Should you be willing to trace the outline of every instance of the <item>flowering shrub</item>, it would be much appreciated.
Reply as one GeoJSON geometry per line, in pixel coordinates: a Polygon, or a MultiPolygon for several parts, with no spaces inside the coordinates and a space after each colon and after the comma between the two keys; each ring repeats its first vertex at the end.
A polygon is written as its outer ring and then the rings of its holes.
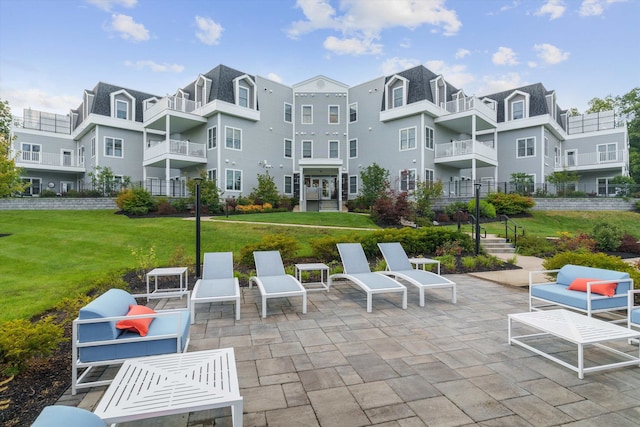
{"type": "Polygon", "coordinates": [[[236,211],[240,213],[258,213],[272,210],[272,205],[269,203],[265,203],[262,205],[253,204],[251,205],[237,205],[236,207],[236,211]]]}

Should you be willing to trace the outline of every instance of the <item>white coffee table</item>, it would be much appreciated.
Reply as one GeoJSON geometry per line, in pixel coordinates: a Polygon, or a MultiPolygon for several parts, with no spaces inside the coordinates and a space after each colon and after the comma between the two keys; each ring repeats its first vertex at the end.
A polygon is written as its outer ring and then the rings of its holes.
{"type": "Polygon", "coordinates": [[[174,296],[180,296],[181,299],[184,294],[188,293],[188,267],[170,267],[168,268],[156,268],[147,273],[146,276],[147,301],[156,294],[162,294],[162,298],[174,296]],[[158,289],[158,277],[170,277],[175,276],[179,277],[179,288],[170,288],[158,289]],[[154,278],[154,290],[150,293],[150,278],[154,278]]]}
{"type": "Polygon", "coordinates": [[[298,281],[309,291],[320,291],[325,290],[329,291],[328,280],[329,272],[329,268],[326,264],[322,263],[302,263],[300,264],[295,264],[295,276],[298,281]],[[302,278],[302,271],[318,271],[320,275],[320,281],[316,282],[309,282],[303,283],[302,278]]]}
{"type": "Polygon", "coordinates": [[[640,366],[640,349],[637,357],[602,344],[604,342],[618,340],[627,340],[640,337],[640,332],[564,309],[559,309],[512,314],[508,314],[508,336],[509,344],[516,344],[572,370],[578,373],[579,378],[583,379],[585,373],[627,366],[640,366]],[[546,335],[551,335],[578,345],[577,365],[571,364],[524,342],[523,339],[540,337],[546,335]],[[593,345],[619,356],[623,361],[587,367],[584,366],[584,348],[588,345],[593,345]],[[541,332],[532,334],[516,336],[512,336],[512,326],[515,321],[541,332]]]}
{"type": "Polygon", "coordinates": [[[94,413],[108,423],[117,423],[206,410],[230,406],[234,427],[241,427],[243,422],[243,399],[240,395],[233,348],[220,349],[187,353],[181,353],[130,359],[125,361],[99,403],[94,413]]]}
{"type": "Polygon", "coordinates": [[[423,270],[426,270],[426,265],[431,264],[436,264],[437,266],[437,274],[440,275],[440,261],[428,258],[416,257],[412,258],[409,258],[410,263],[415,265],[417,270],[421,266],[423,270]]]}

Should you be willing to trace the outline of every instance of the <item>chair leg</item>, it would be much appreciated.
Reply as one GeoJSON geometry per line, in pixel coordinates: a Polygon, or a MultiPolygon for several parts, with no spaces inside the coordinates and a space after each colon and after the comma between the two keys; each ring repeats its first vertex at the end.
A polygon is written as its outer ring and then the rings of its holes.
{"type": "Polygon", "coordinates": [[[451,289],[452,295],[452,303],[455,304],[456,304],[457,300],[456,299],[456,287],[454,284],[451,289]]]}
{"type": "Polygon", "coordinates": [[[236,320],[240,320],[240,299],[239,296],[236,300],[236,320]]]}
{"type": "Polygon", "coordinates": [[[424,289],[425,288],[421,287],[419,289],[419,305],[422,307],[424,307],[425,303],[424,289]]]}
{"type": "Polygon", "coordinates": [[[407,309],[407,290],[405,287],[405,290],[403,292],[403,298],[402,307],[403,309],[407,309]]]}
{"type": "Polygon", "coordinates": [[[303,294],[302,296],[303,310],[303,314],[306,314],[307,312],[307,298],[306,294],[303,294]]]}
{"type": "Polygon", "coordinates": [[[267,314],[267,299],[264,295],[262,298],[262,317],[265,318],[266,318],[267,314]]]}
{"type": "Polygon", "coordinates": [[[367,293],[367,311],[368,313],[372,312],[372,295],[371,293],[367,293]]]}

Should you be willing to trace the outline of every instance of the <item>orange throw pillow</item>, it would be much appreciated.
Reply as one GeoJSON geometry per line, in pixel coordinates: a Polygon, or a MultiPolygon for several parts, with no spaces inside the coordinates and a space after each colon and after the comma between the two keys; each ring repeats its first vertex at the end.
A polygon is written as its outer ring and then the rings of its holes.
{"type": "MultiPolygon", "coordinates": [[[[154,318],[136,318],[134,319],[126,319],[118,321],[115,328],[137,332],[143,337],[147,335],[149,327],[154,318]]],[[[146,314],[155,314],[155,311],[143,305],[130,305],[127,315],[128,316],[146,314]]]]}
{"type": "MultiPolygon", "coordinates": [[[[608,283],[604,283],[590,286],[592,293],[596,293],[610,297],[613,297],[615,293],[617,287],[617,283],[613,282],[608,283]]],[[[573,290],[587,292],[587,282],[591,282],[602,281],[602,279],[586,278],[577,278],[572,282],[568,288],[569,290],[573,290]]]]}

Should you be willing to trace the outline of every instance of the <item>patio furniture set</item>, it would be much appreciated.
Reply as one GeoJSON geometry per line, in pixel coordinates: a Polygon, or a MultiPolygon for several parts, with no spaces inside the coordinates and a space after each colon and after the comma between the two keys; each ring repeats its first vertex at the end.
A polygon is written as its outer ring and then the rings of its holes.
{"type": "MultiPolygon", "coordinates": [[[[231,406],[234,427],[241,426],[243,402],[239,390],[233,348],[188,352],[190,325],[195,323],[195,305],[227,301],[235,302],[235,319],[240,320],[240,290],[238,279],[234,277],[232,252],[205,253],[202,277],[197,280],[192,292],[188,291],[186,273],[182,268],[156,269],[148,273],[147,294],[133,295],[118,289],[111,289],[81,309],[73,325],[72,394],[81,388],[110,384],[94,413],[67,407],[46,407],[33,425],[37,427],[57,425],[50,420],[64,420],[66,426],[93,426],[231,406]],[[164,297],[187,297],[187,309],[154,311],[137,305],[136,298],[164,297]],[[95,368],[108,365],[122,365],[113,380],[93,379],[90,374],[95,368]],[[180,276],[180,288],[158,290],[158,277],[164,275],[180,276]],[[149,277],[155,278],[155,289],[150,293],[149,277]]],[[[640,357],[602,344],[614,340],[638,340],[640,336],[640,306],[634,305],[633,280],[626,273],[579,266],[567,265],[561,269],[530,273],[529,302],[530,312],[508,315],[508,342],[525,348],[577,372],[580,379],[588,372],[633,365],[640,366],[640,357]],[[536,346],[538,340],[550,337],[578,345],[577,363],[573,364],[536,346]],[[584,348],[592,344],[618,356],[624,360],[585,367],[584,348]],[[621,318],[601,320],[592,316],[617,314],[627,310],[626,325],[620,327],[621,318]],[[534,276],[557,274],[555,282],[533,283],[534,276]],[[514,335],[515,324],[536,331],[522,335],[514,335]],[[555,305],[562,309],[548,309],[555,305]]],[[[322,263],[296,264],[295,277],[286,273],[279,251],[254,251],[256,274],[249,279],[249,288],[256,284],[261,295],[261,315],[267,317],[269,298],[302,297],[302,314],[307,313],[307,292],[313,290],[330,290],[332,286],[349,281],[367,294],[366,310],[371,313],[373,294],[400,294],[402,308],[407,309],[407,283],[419,289],[419,306],[425,306],[425,289],[448,289],[451,293],[451,302],[456,304],[456,283],[419,267],[432,262],[409,258],[399,243],[382,243],[378,245],[387,265],[387,271],[372,272],[362,246],[357,243],[337,244],[344,272],[330,275],[328,266],[322,263]],[[302,283],[302,271],[319,271],[320,282],[302,283]]]]}

